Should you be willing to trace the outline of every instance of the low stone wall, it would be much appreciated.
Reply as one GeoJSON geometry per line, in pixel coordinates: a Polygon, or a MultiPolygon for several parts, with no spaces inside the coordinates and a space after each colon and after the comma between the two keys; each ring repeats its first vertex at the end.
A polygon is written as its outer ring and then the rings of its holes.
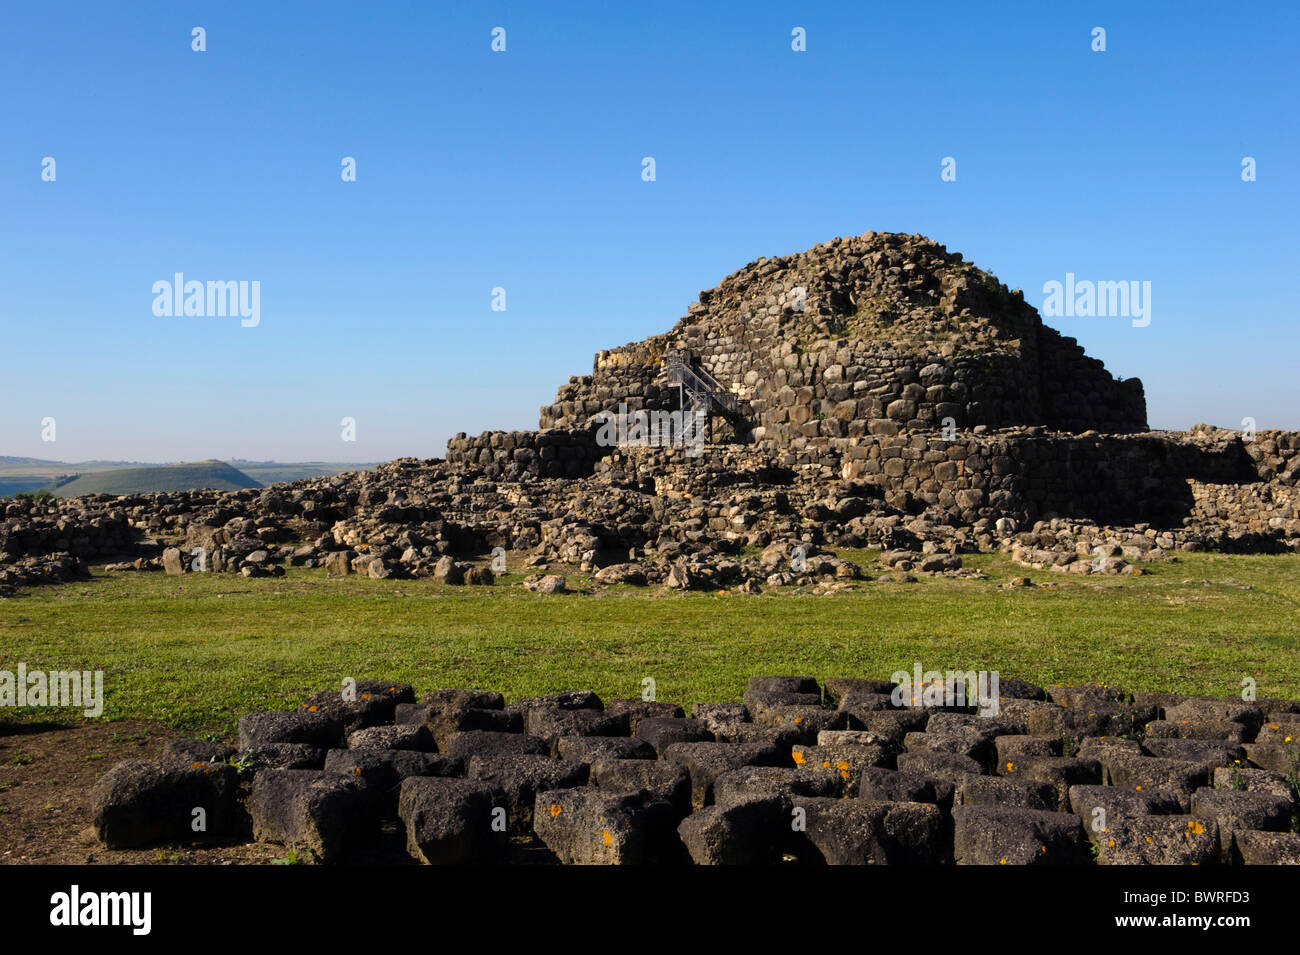
{"type": "Polygon", "coordinates": [[[72,511],[65,505],[46,501],[16,500],[4,503],[0,511],[0,563],[13,558],[62,552],[86,558],[121,554],[130,550],[137,535],[131,525],[126,512],[119,508],[72,511]]]}
{"type": "Polygon", "coordinates": [[[1259,480],[1240,440],[1198,442],[1163,431],[1131,435],[1064,434],[1035,429],[1017,429],[1009,431],[961,433],[950,442],[937,435],[913,432],[866,436],[850,443],[840,456],[842,477],[881,486],[890,505],[908,512],[932,505],[960,510],[963,521],[1010,516],[1026,521],[1059,514],[1115,524],[1147,523],[1179,525],[1196,507],[1189,479],[1235,485],[1259,480]]]}
{"type": "Polygon", "coordinates": [[[461,433],[448,440],[446,459],[449,463],[471,465],[481,469],[489,480],[517,480],[525,474],[537,477],[558,478],[586,477],[591,474],[596,462],[608,450],[598,446],[593,432],[576,429],[548,429],[540,431],[494,431],[471,437],[461,433]]]}
{"type": "Polygon", "coordinates": [[[1227,521],[1232,529],[1244,534],[1267,534],[1281,531],[1287,538],[1300,538],[1300,488],[1276,484],[1222,485],[1190,481],[1189,485],[1194,504],[1192,514],[1197,521],[1227,521]]]}

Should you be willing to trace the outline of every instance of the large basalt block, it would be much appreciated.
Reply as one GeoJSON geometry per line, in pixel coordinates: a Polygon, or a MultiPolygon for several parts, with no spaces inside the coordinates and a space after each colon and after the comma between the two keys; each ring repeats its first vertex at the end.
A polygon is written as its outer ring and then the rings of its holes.
{"type": "Polygon", "coordinates": [[[1105,770],[1106,782],[1112,785],[1137,791],[1163,791],[1176,795],[1184,809],[1189,805],[1192,792],[1206,785],[1211,774],[1211,767],[1201,764],[1157,757],[1139,756],[1116,751],[1109,753],[1100,753],[1095,757],[1105,770]]]}
{"type": "Polygon", "coordinates": [[[612,714],[593,709],[567,709],[554,705],[540,705],[529,708],[525,715],[524,726],[525,732],[546,740],[553,754],[561,737],[629,737],[629,718],[626,713],[612,714]]]}
{"type": "Polygon", "coordinates": [[[1202,788],[1193,793],[1190,804],[1190,815],[1204,819],[1210,819],[1217,823],[1223,840],[1222,849],[1226,855],[1230,847],[1232,830],[1291,831],[1295,810],[1293,798],[1266,793],[1221,789],[1202,788]]]}
{"type": "Polygon", "coordinates": [[[750,797],[724,806],[715,804],[689,816],[678,825],[678,833],[694,863],[700,865],[746,865],[774,863],[780,861],[783,846],[787,843],[790,824],[777,795],[750,797]]]}
{"type": "Polygon", "coordinates": [[[319,692],[303,703],[300,708],[333,716],[342,724],[345,733],[394,722],[397,705],[414,703],[414,692],[409,684],[392,681],[362,680],[348,686],[345,694],[344,690],[319,692]]]}
{"type": "Polygon", "coordinates": [[[405,750],[431,752],[436,748],[433,737],[426,725],[416,724],[393,724],[395,725],[375,726],[360,729],[348,734],[347,745],[349,749],[360,750],[364,749],[381,750],[405,750]]]}
{"type": "Polygon", "coordinates": [[[273,711],[250,714],[243,717],[238,721],[240,749],[247,750],[274,743],[297,743],[324,749],[340,747],[344,741],[342,722],[330,714],[303,709],[295,712],[279,712],[273,711]]]}
{"type": "Polygon", "coordinates": [[[497,787],[474,780],[412,776],[402,781],[398,803],[398,815],[405,828],[408,852],[420,862],[437,865],[480,864],[492,862],[506,849],[508,842],[508,820],[504,794],[497,787]]]}
{"type": "Polygon", "coordinates": [[[629,792],[587,787],[541,791],[536,796],[533,816],[535,833],[561,863],[584,865],[629,865],[675,861],[685,854],[676,830],[679,815],[669,803],[647,791],[629,792]]]}
{"type": "Polygon", "coordinates": [[[1300,865],[1300,834],[1245,830],[1237,830],[1232,833],[1232,861],[1247,865],[1300,865]]]}
{"type": "Polygon", "coordinates": [[[398,794],[402,780],[410,776],[456,777],[464,774],[464,761],[455,757],[416,751],[375,749],[337,749],[327,752],[324,764],[324,770],[361,778],[374,790],[388,815],[392,815],[396,810],[398,794]]]}
{"type": "Polygon", "coordinates": [[[950,810],[954,802],[956,787],[952,782],[919,773],[899,771],[876,767],[870,767],[863,770],[858,787],[858,797],[869,801],[914,802],[934,804],[946,812],[950,810]]]}
{"type": "Polygon", "coordinates": [[[636,736],[650,744],[660,756],[670,746],[677,743],[698,742],[714,742],[714,735],[701,720],[678,718],[655,718],[643,718],[638,723],[636,736]]]}
{"type": "Polygon", "coordinates": [[[456,734],[443,749],[447,754],[465,759],[475,756],[490,758],[514,755],[550,755],[550,746],[541,738],[517,732],[500,732],[484,730],[473,730],[456,734]]]}
{"type": "Polygon", "coordinates": [[[835,865],[937,864],[945,861],[948,854],[945,817],[936,805],[911,802],[874,801],[861,799],[809,798],[795,801],[793,809],[802,811],[802,817],[797,820],[796,852],[807,862],[835,865]]]}
{"type": "Polygon", "coordinates": [[[133,760],[117,764],[96,781],[91,793],[92,824],[97,838],[110,848],[129,848],[165,842],[183,842],[227,837],[235,823],[238,775],[234,767],[218,763],[133,760]]]}
{"type": "Polygon", "coordinates": [[[959,865],[1007,865],[1085,864],[1091,861],[1091,855],[1079,817],[1069,814],[1003,806],[959,806],[953,809],[954,839],[954,861],[959,865]]]}
{"type": "Polygon", "coordinates": [[[1090,838],[1096,839],[1096,835],[1110,826],[1150,815],[1169,815],[1182,813],[1182,806],[1177,794],[1158,791],[1140,791],[1112,786],[1096,785],[1075,785],[1070,787],[1068,794],[1068,810],[1080,817],[1090,838]]]}
{"type": "Polygon", "coordinates": [[[347,852],[376,838],[382,807],[376,793],[358,776],[318,770],[270,770],[256,774],[248,801],[255,839],[308,850],[325,862],[336,861],[347,852]]]}
{"type": "Polygon", "coordinates": [[[997,765],[998,773],[1006,778],[1051,785],[1056,789],[1057,805],[1063,809],[1068,805],[1068,795],[1072,786],[1101,785],[1103,777],[1102,765],[1096,760],[1087,758],[1050,756],[1043,757],[1009,758],[997,765]]]}
{"type": "Polygon", "coordinates": [[[1152,815],[1115,821],[1100,833],[1095,833],[1092,842],[1097,848],[1096,862],[1103,865],[1198,865],[1221,861],[1220,836],[1215,820],[1179,815],[1152,815]]]}

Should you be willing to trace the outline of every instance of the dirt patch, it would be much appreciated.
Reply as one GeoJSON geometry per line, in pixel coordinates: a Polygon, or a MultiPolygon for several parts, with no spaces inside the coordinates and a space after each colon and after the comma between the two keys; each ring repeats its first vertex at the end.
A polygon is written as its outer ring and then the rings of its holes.
{"type": "MultiPolygon", "coordinates": [[[[97,778],[121,760],[159,758],[164,742],[184,735],[153,721],[87,721],[73,725],[46,723],[0,723],[0,864],[130,865],[135,864],[236,865],[284,864],[290,856],[285,846],[253,843],[247,827],[226,843],[201,845],[170,844],[131,850],[108,850],[95,838],[91,824],[90,794],[97,778]]],[[[387,821],[373,844],[351,854],[346,863],[416,865],[405,849],[405,833],[398,822],[387,821]]],[[[536,840],[514,840],[506,861],[518,864],[543,864],[555,860],[536,840]]],[[[313,859],[299,856],[297,861],[309,864],[313,859]]]]}
{"type": "Polygon", "coordinates": [[[45,723],[0,723],[0,864],[156,864],[160,863],[221,864],[268,862],[285,854],[281,847],[240,844],[212,847],[169,846],[137,850],[107,850],[95,840],[90,825],[90,792],[97,778],[123,759],[157,758],[165,741],[177,737],[177,732],[155,723],[136,721],[107,722],[92,720],[72,725],[45,723]]]}

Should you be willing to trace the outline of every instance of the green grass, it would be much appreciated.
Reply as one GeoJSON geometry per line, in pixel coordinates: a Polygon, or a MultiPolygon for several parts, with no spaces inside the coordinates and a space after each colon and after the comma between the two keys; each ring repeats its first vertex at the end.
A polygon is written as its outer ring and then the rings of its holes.
{"type": "MultiPolygon", "coordinates": [[[[644,677],[653,677],[660,701],[738,700],[751,674],[888,677],[896,669],[984,669],[1041,683],[1107,681],[1131,690],[1169,690],[1220,696],[1238,694],[1243,676],[1257,679],[1259,696],[1300,697],[1300,555],[1262,556],[1185,555],[1179,562],[1149,565],[1150,576],[1119,579],[1085,578],[1022,570],[1000,554],[965,558],[991,576],[987,581],[923,578],[916,584],[864,582],[858,592],[825,596],[791,593],[758,597],[618,588],[599,595],[541,596],[523,591],[516,572],[489,588],[445,587],[431,582],[327,578],[321,570],[290,569],[284,578],[252,579],[220,575],[113,574],[87,582],[40,588],[0,603],[0,669],[104,669],[107,718],[148,718],[194,733],[227,733],[241,714],[258,709],[293,707],[306,693],[339,686],[344,677],[412,682],[418,692],[450,685],[496,689],[510,698],[590,687],[606,698],[639,696],[644,677]],[[1025,573],[1056,588],[1002,589],[999,584],[1025,573]]],[[[69,710],[11,711],[23,718],[79,720],[69,710]]],[[[840,551],[876,575],[871,553],[840,551]]]]}

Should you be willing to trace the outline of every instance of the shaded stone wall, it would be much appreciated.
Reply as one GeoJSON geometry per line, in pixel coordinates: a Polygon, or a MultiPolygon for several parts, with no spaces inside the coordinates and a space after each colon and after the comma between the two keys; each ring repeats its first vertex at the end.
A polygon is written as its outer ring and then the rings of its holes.
{"type": "Polygon", "coordinates": [[[64,552],[80,557],[116,555],[130,549],[137,536],[124,510],[113,509],[96,513],[69,514],[60,505],[39,501],[13,501],[5,504],[0,514],[0,550],[1,560],[30,555],[64,552]]]}
{"type": "Polygon", "coordinates": [[[1058,514],[1114,524],[1146,523],[1175,526],[1195,510],[1190,480],[1228,484],[1255,483],[1259,477],[1240,442],[1198,443],[1160,432],[1132,435],[1075,435],[1032,430],[966,435],[952,442],[917,433],[864,438],[843,455],[842,476],[881,486],[887,502],[903,511],[915,511],[930,505],[958,509],[964,522],[1009,515],[1028,521],[1058,514]]]}
{"type": "Polygon", "coordinates": [[[1233,432],[1193,433],[1150,432],[1130,435],[1072,434],[1037,428],[958,433],[956,440],[946,441],[936,432],[905,431],[848,438],[843,449],[805,460],[790,450],[774,456],[762,447],[711,446],[697,459],[669,449],[621,449],[598,462],[595,475],[610,483],[664,496],[716,497],[739,485],[789,490],[795,507],[806,488],[846,481],[859,496],[882,498],[889,506],[910,514],[937,507],[948,512],[953,523],[972,524],[980,520],[1010,517],[1025,522],[1057,516],[1121,525],[1144,523],[1179,528],[1186,520],[1238,520],[1246,531],[1284,530],[1300,535],[1297,488],[1274,479],[1262,482],[1260,466],[1247,450],[1253,447],[1233,432]]]}
{"type": "Polygon", "coordinates": [[[518,480],[525,474],[537,477],[569,478],[590,476],[596,461],[608,450],[597,446],[594,433],[576,429],[551,429],[534,432],[514,431],[494,431],[471,437],[461,433],[448,440],[446,460],[450,463],[476,466],[483,469],[487,478],[494,480],[518,480]]]}

